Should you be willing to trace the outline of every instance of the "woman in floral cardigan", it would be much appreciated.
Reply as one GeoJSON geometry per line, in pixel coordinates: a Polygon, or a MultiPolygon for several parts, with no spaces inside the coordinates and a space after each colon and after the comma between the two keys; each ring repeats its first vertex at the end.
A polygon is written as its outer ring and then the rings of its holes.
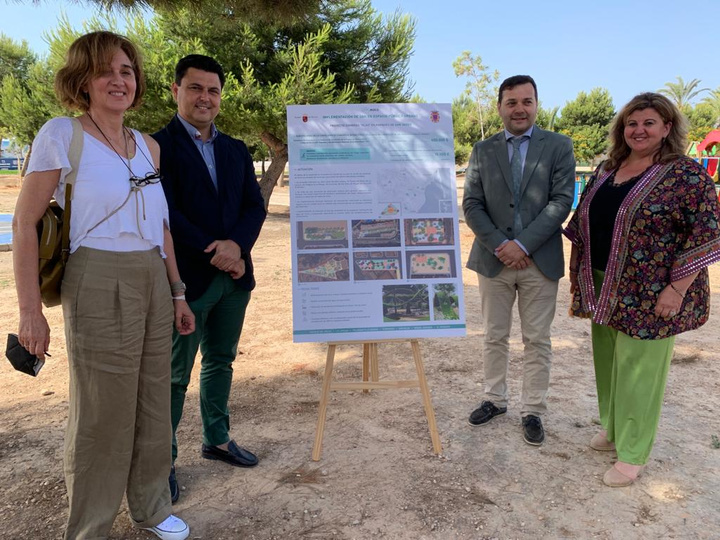
{"type": "Polygon", "coordinates": [[[602,431],[593,437],[589,446],[598,451],[617,451],[618,461],[603,475],[605,484],[612,487],[628,486],[636,480],[647,461],[655,439],[676,334],[702,326],[708,319],[710,294],[707,266],[720,260],[720,239],[718,201],[714,184],[703,167],[683,154],[686,142],[687,124],[679,110],[664,95],[645,93],[635,97],[618,113],[611,128],[609,158],[598,168],[584,192],[565,233],[572,243],[570,270],[573,315],[592,318],[592,344],[602,431]]]}

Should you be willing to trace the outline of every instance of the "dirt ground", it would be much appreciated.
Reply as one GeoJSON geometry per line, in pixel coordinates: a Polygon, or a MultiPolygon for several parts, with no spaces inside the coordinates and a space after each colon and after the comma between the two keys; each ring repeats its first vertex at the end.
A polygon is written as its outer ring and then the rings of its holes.
{"type": "MultiPolygon", "coordinates": [[[[569,283],[562,279],[553,331],[554,360],[545,445],[536,449],[523,443],[519,417],[522,345],[516,325],[511,342],[510,412],[485,427],[470,428],[466,418],[482,397],[482,359],[479,353],[483,332],[475,273],[463,271],[469,335],[463,338],[422,340],[421,345],[443,447],[442,456],[433,455],[420,395],[416,389],[333,393],[329,407],[321,462],[310,460],[325,358],[324,344],[292,344],[289,221],[286,216],[270,215],[255,249],[258,285],[249,308],[237,361],[230,405],[233,437],[259,455],[261,465],[248,471],[201,459],[197,370],[194,375],[178,437],[180,454],[176,467],[183,494],[174,511],[188,522],[194,539],[538,539],[720,538],[720,449],[714,448],[712,435],[720,436],[720,352],[718,348],[720,265],[711,268],[714,313],[704,328],[678,337],[658,437],[645,477],[628,489],[609,489],[600,481],[614,456],[589,450],[587,444],[598,428],[588,322],[567,317],[569,283]]],[[[52,328],[51,357],[37,379],[13,371],[5,360],[0,367],[0,538],[60,539],[67,511],[62,471],[62,445],[68,405],[68,380],[60,309],[46,311],[52,328]]],[[[17,331],[17,308],[10,253],[0,253],[0,331],[17,331]]],[[[380,345],[380,378],[411,379],[415,370],[407,344],[380,345]]],[[[336,380],[361,378],[360,346],[338,348],[336,380]]],[[[112,530],[113,539],[150,538],[149,534],[133,530],[124,504],[112,530]]],[[[0,187],[0,212],[12,212],[17,189],[0,187]]],[[[465,260],[471,241],[471,232],[462,224],[461,241],[465,260]]]]}

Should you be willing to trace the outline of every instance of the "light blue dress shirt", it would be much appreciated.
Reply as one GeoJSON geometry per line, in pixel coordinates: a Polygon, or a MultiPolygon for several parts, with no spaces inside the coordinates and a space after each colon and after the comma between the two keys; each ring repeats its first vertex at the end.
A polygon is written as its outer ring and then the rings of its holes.
{"type": "Polygon", "coordinates": [[[198,149],[207,167],[213,183],[217,191],[217,173],[215,164],[214,147],[214,142],[218,134],[218,132],[213,122],[211,129],[211,135],[208,141],[203,141],[201,134],[198,129],[184,119],[178,113],[178,118],[185,128],[198,149]]]}
{"type": "MultiPolygon", "coordinates": [[[[524,168],[529,145],[530,138],[532,134],[534,126],[531,126],[525,133],[520,135],[528,138],[521,142],[520,149],[522,162],[523,172],[524,168]]],[[[511,162],[513,155],[513,146],[509,139],[515,136],[506,130],[504,130],[508,152],[508,158],[511,162]]]]}

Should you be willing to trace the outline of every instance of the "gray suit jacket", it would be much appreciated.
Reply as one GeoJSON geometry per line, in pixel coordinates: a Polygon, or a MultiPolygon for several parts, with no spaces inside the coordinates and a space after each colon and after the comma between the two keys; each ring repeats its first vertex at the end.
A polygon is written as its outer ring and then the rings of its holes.
{"type": "MultiPolygon", "coordinates": [[[[561,228],[570,211],[574,197],[575,171],[572,142],[568,137],[535,127],[529,143],[522,180],[520,210],[524,228],[516,238],[527,250],[540,271],[549,279],[558,280],[564,275],[564,267],[561,228]]],[[[463,203],[465,219],[475,236],[467,267],[487,277],[495,277],[505,266],[493,253],[505,240],[513,239],[513,217],[514,213],[513,184],[504,131],[474,145],[466,173],[463,203]]]]}

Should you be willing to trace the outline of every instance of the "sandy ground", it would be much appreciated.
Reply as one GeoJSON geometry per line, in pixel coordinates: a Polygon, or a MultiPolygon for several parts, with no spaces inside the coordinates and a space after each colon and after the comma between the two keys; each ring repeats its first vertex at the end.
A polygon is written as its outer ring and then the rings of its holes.
{"type": "MultiPolygon", "coordinates": [[[[201,459],[197,375],[193,377],[179,434],[178,477],[184,491],[174,511],[190,523],[194,539],[474,539],[597,538],[601,539],[720,538],[720,450],[712,446],[712,435],[720,435],[720,359],[717,312],[701,330],[678,337],[657,441],[644,478],[628,489],[609,489],[600,480],[615,456],[590,450],[586,445],[598,428],[588,322],[567,317],[569,282],[562,280],[553,330],[555,356],[546,425],[547,442],[538,449],[522,441],[519,413],[522,343],[516,329],[511,340],[510,407],[507,415],[484,427],[470,428],[466,418],[481,398],[482,359],[479,353],[483,332],[475,274],[463,272],[469,334],[465,338],[423,340],[421,344],[443,447],[442,456],[433,455],[419,392],[415,389],[334,393],[329,406],[322,461],[310,460],[324,365],[324,344],[292,344],[289,222],[286,216],[270,216],[255,249],[258,285],[251,303],[237,361],[230,405],[234,438],[259,454],[261,465],[248,471],[201,459]]],[[[62,470],[62,441],[67,412],[67,372],[61,314],[58,308],[46,311],[52,328],[51,358],[37,379],[14,372],[6,361],[0,367],[0,538],[60,539],[67,512],[62,470]]],[[[17,307],[9,253],[0,253],[0,315],[2,333],[17,330],[17,307]]],[[[380,378],[409,379],[415,369],[407,344],[380,345],[380,378]]],[[[361,378],[360,347],[344,346],[337,353],[336,379],[347,380],[361,378]]],[[[114,539],[150,538],[148,534],[132,530],[124,504],[111,534],[114,539]]],[[[0,212],[12,211],[16,189],[0,189],[0,212]]],[[[711,269],[715,311],[720,297],[720,266],[711,269]]],[[[471,242],[470,232],[463,224],[460,235],[465,259],[471,242]]]]}

